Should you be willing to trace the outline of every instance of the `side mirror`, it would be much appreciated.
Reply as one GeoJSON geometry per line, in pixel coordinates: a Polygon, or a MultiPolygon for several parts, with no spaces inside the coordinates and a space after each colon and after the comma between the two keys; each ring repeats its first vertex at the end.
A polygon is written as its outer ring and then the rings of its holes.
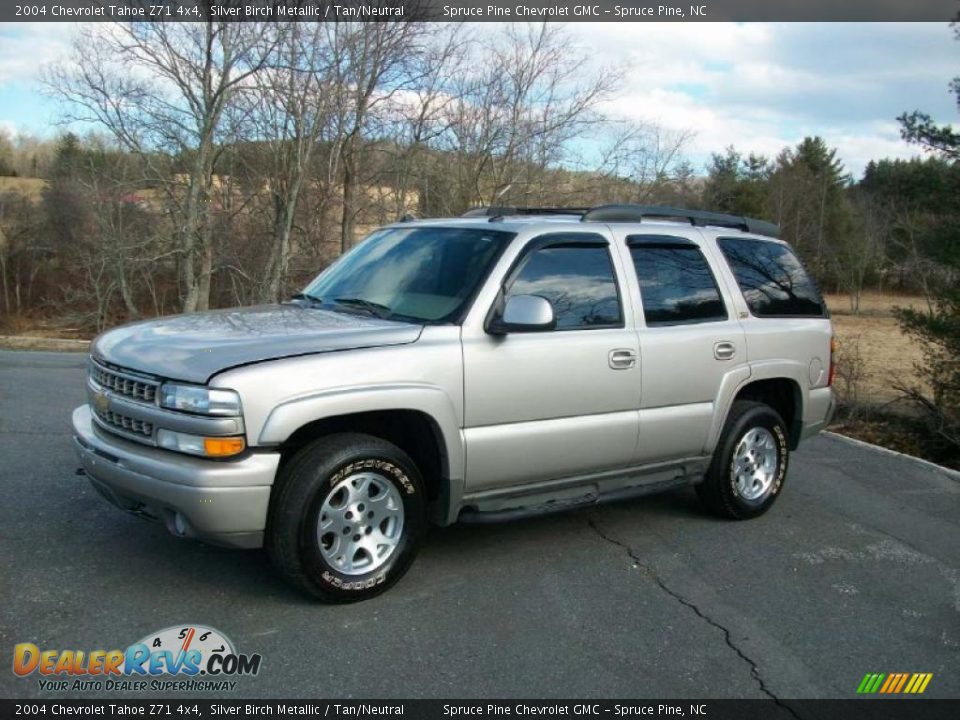
{"type": "Polygon", "coordinates": [[[532,295],[515,295],[508,299],[502,313],[494,317],[489,324],[488,332],[499,335],[511,333],[530,332],[540,332],[553,330],[556,326],[556,319],[554,310],[550,301],[540,296],[532,295]]]}

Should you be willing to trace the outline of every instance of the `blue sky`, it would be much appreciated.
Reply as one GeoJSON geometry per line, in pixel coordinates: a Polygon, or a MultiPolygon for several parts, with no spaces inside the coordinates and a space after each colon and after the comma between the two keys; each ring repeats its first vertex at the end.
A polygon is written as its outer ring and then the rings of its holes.
{"type": "MultiPolygon", "coordinates": [[[[857,176],[870,158],[913,156],[918,151],[900,141],[895,117],[906,110],[923,109],[943,122],[955,122],[957,109],[947,85],[952,77],[960,74],[960,45],[947,25],[928,23],[737,24],[727,23],[580,23],[567,26],[572,41],[590,56],[595,66],[616,64],[625,67],[625,83],[604,109],[615,116],[659,124],[671,132],[693,131],[686,153],[700,170],[711,152],[733,145],[743,151],[773,155],[807,135],[822,134],[837,151],[849,170],[857,176]]],[[[0,23],[0,127],[40,135],[56,134],[57,107],[41,93],[40,68],[65,54],[74,25],[63,23],[0,23]]]]}

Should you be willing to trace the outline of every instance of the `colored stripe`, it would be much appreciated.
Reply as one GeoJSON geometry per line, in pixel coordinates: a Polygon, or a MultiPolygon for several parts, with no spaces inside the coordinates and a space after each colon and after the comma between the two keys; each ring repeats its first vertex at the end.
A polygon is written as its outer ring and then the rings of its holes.
{"type": "Polygon", "coordinates": [[[872,677],[872,673],[867,673],[862,680],[856,691],[858,694],[862,694],[866,692],[866,688],[868,684],[872,677]]]}
{"type": "Polygon", "coordinates": [[[875,676],[876,678],[874,682],[871,685],[869,692],[871,693],[876,693],[887,674],[881,673],[875,676]]]}
{"type": "Polygon", "coordinates": [[[896,678],[896,674],[890,674],[885,682],[879,691],[884,694],[888,693],[896,678]]]}
{"type": "Polygon", "coordinates": [[[899,681],[896,688],[894,692],[896,693],[900,693],[908,678],[908,673],[901,673],[900,676],[899,681]]]}
{"type": "Polygon", "coordinates": [[[932,678],[932,673],[927,673],[920,687],[917,692],[922,693],[925,691],[927,686],[932,678]]]}
{"type": "Polygon", "coordinates": [[[908,694],[913,692],[914,686],[918,684],[918,674],[914,673],[911,677],[905,688],[903,692],[908,694]]]}

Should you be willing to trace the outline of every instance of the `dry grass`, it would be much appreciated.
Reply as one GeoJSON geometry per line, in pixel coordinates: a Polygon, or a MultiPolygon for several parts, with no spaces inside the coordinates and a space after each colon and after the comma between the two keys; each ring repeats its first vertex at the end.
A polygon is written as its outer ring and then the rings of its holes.
{"type": "Polygon", "coordinates": [[[826,295],[826,301],[831,311],[834,329],[839,345],[839,358],[842,363],[845,350],[852,350],[854,344],[859,344],[859,353],[862,360],[862,372],[859,401],[866,404],[882,404],[898,399],[900,394],[892,387],[895,382],[915,382],[917,378],[914,365],[922,359],[921,348],[902,332],[892,312],[894,306],[908,307],[925,305],[923,298],[910,296],[894,296],[871,293],[863,295],[860,315],[851,314],[848,297],[841,295],[826,295]]]}
{"type": "Polygon", "coordinates": [[[46,181],[40,178],[0,177],[0,195],[10,192],[23,196],[33,202],[37,202],[41,199],[43,191],[46,185],[46,181]]]}
{"type": "Polygon", "coordinates": [[[32,336],[10,336],[0,335],[0,349],[9,350],[49,351],[64,352],[86,352],[90,345],[89,341],[59,338],[48,338],[32,336]]]}

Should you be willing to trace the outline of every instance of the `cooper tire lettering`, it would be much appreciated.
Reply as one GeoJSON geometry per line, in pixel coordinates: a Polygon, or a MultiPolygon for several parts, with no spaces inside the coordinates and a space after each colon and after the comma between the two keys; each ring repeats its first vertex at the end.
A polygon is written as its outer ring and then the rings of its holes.
{"type": "MultiPolygon", "coordinates": [[[[344,433],[322,438],[304,447],[285,465],[277,483],[268,521],[266,544],[272,563],[295,585],[325,602],[340,603],[362,600],[383,592],[400,579],[414,558],[427,524],[422,479],[413,461],[399,448],[379,438],[362,434],[344,433]],[[332,546],[321,528],[321,510],[326,499],[335,502],[338,484],[352,476],[373,475],[373,484],[394,488],[394,502],[402,503],[402,530],[395,536],[388,554],[379,540],[374,546],[382,564],[377,567],[374,555],[368,555],[372,568],[367,574],[358,569],[347,575],[344,568],[362,568],[363,550],[343,564],[344,556],[337,556],[341,543],[332,546]],[[341,567],[332,566],[324,556],[325,552],[336,558],[341,567]]],[[[362,514],[357,514],[353,521],[358,529],[345,535],[362,544],[362,514]]],[[[350,487],[365,478],[359,477],[345,484],[348,493],[354,493],[350,487]]],[[[336,515],[340,510],[326,510],[336,515]]],[[[360,506],[350,505],[352,511],[360,506]]]]}

